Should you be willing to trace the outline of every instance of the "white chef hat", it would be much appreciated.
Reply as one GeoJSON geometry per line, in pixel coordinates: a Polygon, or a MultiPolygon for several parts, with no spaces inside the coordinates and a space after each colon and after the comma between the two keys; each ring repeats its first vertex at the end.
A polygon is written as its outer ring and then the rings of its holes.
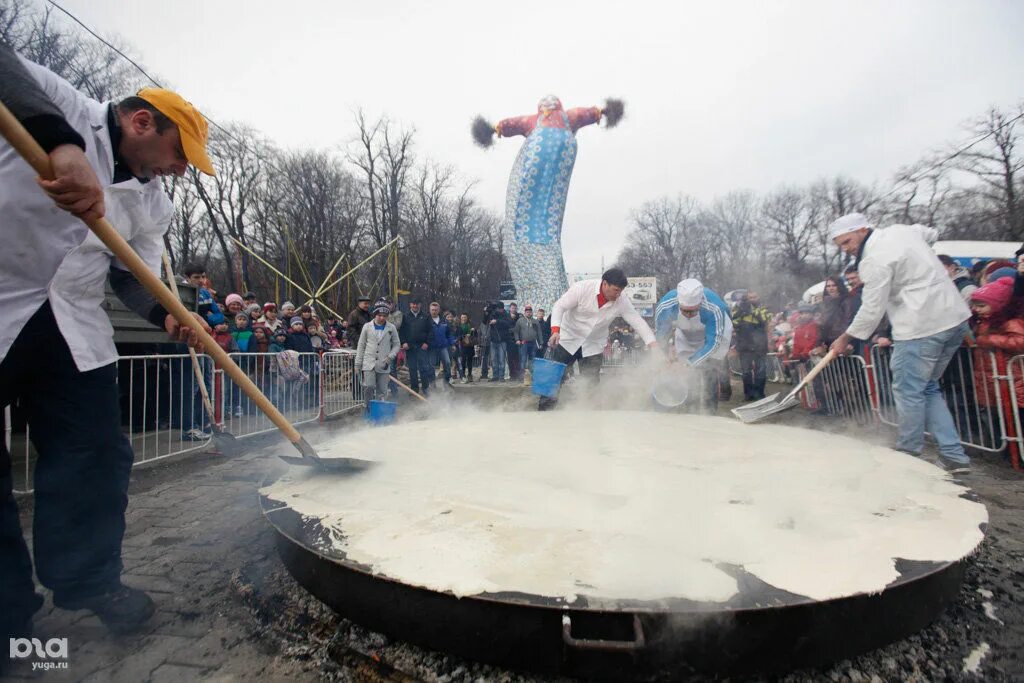
{"type": "Polygon", "coordinates": [[[691,308],[700,304],[704,298],[704,289],[702,284],[698,279],[689,278],[679,282],[676,289],[677,293],[677,299],[680,306],[691,308]]]}
{"type": "Polygon", "coordinates": [[[856,230],[862,228],[874,228],[874,225],[861,213],[850,213],[837,219],[829,226],[828,233],[829,239],[833,240],[839,236],[856,230]]]}

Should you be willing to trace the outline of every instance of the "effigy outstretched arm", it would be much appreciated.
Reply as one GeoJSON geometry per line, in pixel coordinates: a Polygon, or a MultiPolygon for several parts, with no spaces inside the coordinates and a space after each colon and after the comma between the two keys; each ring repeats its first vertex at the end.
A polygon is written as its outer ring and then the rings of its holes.
{"type": "Polygon", "coordinates": [[[622,100],[610,98],[605,101],[604,107],[584,107],[571,109],[566,112],[573,132],[585,126],[597,123],[604,117],[606,127],[611,128],[618,124],[624,114],[624,104],[622,100]]]}
{"type": "Polygon", "coordinates": [[[493,125],[482,116],[478,116],[474,119],[471,130],[475,143],[480,146],[486,148],[492,146],[494,136],[503,137],[510,137],[518,135],[527,136],[533,129],[536,122],[536,115],[525,115],[517,117],[506,118],[493,125]]]}

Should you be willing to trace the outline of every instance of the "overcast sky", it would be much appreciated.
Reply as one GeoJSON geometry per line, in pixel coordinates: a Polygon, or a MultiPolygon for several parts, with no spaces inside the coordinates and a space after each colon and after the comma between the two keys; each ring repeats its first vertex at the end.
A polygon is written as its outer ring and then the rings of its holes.
{"type": "Polygon", "coordinates": [[[351,112],[357,107],[416,128],[419,155],[455,165],[467,180],[479,180],[476,195],[485,206],[503,211],[507,177],[522,138],[500,140],[487,152],[472,145],[468,125],[477,112],[492,120],[533,112],[541,96],[556,93],[567,107],[598,105],[609,95],[626,100],[626,117],[617,129],[583,128],[562,233],[568,271],[594,271],[614,258],[629,228],[629,211],[645,201],[683,191],[705,201],[733,189],[766,190],[842,173],[867,183],[885,183],[895,170],[943,143],[965,137],[959,125],[993,105],[1010,106],[1024,97],[1024,2],[968,0],[957,2],[614,2],[315,2],[308,0],[179,0],[163,3],[127,3],[122,0],[63,0],[62,4],[101,34],[116,33],[134,45],[144,64],[218,121],[243,120],[283,146],[340,147],[355,134],[351,112]]]}

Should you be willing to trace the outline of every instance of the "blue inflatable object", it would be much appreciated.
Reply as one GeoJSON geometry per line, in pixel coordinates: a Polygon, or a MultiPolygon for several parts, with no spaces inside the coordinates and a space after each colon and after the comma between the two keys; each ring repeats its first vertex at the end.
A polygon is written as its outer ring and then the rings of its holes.
{"type": "Polygon", "coordinates": [[[534,394],[551,398],[556,398],[559,392],[562,378],[567,368],[566,364],[546,359],[535,358],[532,377],[532,390],[534,394]]]}
{"type": "Polygon", "coordinates": [[[395,418],[397,404],[393,402],[373,400],[368,402],[366,417],[366,421],[372,424],[379,425],[389,424],[393,422],[395,418]]]}

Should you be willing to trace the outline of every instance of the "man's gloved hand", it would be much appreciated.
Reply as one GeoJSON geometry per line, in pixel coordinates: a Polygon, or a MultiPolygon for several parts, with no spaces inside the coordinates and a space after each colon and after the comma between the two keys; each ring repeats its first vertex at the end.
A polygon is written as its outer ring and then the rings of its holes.
{"type": "Polygon", "coordinates": [[[384,373],[389,372],[390,368],[390,363],[386,360],[382,361],[378,361],[376,364],[376,371],[380,373],[384,373]]]}

